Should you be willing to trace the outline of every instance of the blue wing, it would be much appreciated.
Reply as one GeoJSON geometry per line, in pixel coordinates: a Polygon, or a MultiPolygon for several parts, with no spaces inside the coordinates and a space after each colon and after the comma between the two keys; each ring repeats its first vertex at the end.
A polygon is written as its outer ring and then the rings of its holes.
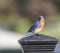
{"type": "Polygon", "coordinates": [[[40,23],[40,21],[37,21],[28,31],[28,32],[32,32],[40,23]]]}

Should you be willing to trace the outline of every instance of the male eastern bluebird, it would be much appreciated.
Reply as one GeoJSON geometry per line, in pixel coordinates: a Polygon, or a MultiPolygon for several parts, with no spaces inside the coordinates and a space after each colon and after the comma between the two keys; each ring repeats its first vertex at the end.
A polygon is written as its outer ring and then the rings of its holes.
{"type": "Polygon", "coordinates": [[[43,27],[44,25],[45,20],[44,22],[44,17],[43,16],[39,16],[37,21],[33,24],[26,34],[25,37],[29,36],[33,34],[33,35],[39,32],[39,30],[40,32],[43,27]]]}
{"type": "Polygon", "coordinates": [[[44,24],[44,20],[43,16],[39,16],[38,19],[34,24],[28,31],[28,33],[37,33],[43,28],[44,24]]]}

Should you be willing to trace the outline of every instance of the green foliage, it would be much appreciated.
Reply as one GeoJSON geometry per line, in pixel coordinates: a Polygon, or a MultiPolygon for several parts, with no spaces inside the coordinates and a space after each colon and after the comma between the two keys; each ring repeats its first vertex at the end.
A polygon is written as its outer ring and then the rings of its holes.
{"type": "Polygon", "coordinates": [[[17,24],[17,27],[15,29],[16,32],[22,33],[26,33],[31,25],[31,21],[28,19],[24,17],[25,18],[21,17],[23,18],[20,18],[17,24]]]}
{"type": "Polygon", "coordinates": [[[60,0],[52,0],[55,5],[57,6],[58,10],[59,13],[60,9],[60,0]]]}
{"type": "Polygon", "coordinates": [[[6,16],[4,15],[0,15],[0,25],[5,25],[9,26],[10,30],[21,33],[23,33],[27,32],[27,31],[31,25],[32,24],[30,20],[28,18],[24,17],[18,17],[20,18],[10,15],[6,16]]]}
{"type": "Polygon", "coordinates": [[[17,0],[17,3],[19,7],[23,8],[26,4],[28,1],[29,0],[17,0]]]}

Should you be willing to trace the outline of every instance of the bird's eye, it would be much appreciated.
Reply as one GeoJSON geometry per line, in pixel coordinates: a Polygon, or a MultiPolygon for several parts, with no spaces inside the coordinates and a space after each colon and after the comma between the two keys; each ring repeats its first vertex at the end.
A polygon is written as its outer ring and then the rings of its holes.
{"type": "Polygon", "coordinates": [[[40,16],[38,20],[41,20],[40,16]]]}

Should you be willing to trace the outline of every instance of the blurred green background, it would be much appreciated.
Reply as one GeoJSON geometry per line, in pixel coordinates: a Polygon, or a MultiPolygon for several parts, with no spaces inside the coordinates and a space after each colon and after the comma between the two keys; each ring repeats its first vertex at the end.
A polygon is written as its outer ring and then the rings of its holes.
{"type": "Polygon", "coordinates": [[[48,34],[49,35],[57,38],[60,39],[60,0],[0,0],[0,27],[2,27],[6,29],[7,30],[8,30],[20,33],[21,34],[25,34],[31,26],[37,19],[39,15],[43,15],[45,19],[45,24],[44,29],[39,33],[48,34]]]}
{"type": "Polygon", "coordinates": [[[60,0],[0,0],[0,53],[23,53],[19,50],[21,49],[20,45],[19,45],[17,40],[21,38],[21,36],[27,32],[28,30],[34,23],[38,18],[38,16],[43,15],[45,19],[45,25],[43,29],[43,30],[40,31],[40,34],[48,34],[46,35],[51,36],[57,38],[59,41],[60,39],[60,0]]]}

